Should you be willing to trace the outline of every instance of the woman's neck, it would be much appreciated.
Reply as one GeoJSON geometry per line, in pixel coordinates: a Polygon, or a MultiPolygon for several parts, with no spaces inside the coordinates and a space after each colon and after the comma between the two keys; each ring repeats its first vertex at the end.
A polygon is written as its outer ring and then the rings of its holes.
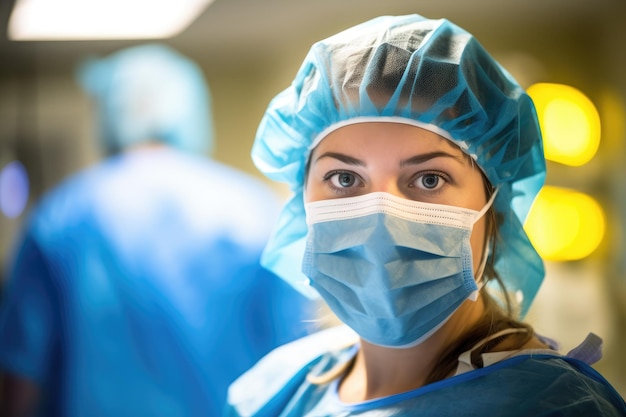
{"type": "Polygon", "coordinates": [[[408,391],[418,388],[424,385],[437,362],[442,351],[457,340],[480,319],[484,311],[484,305],[481,296],[476,302],[466,301],[439,330],[422,343],[414,347],[403,349],[388,348],[375,345],[362,341],[353,365],[342,381],[339,390],[340,399],[345,402],[352,403],[383,397],[408,391]]]}

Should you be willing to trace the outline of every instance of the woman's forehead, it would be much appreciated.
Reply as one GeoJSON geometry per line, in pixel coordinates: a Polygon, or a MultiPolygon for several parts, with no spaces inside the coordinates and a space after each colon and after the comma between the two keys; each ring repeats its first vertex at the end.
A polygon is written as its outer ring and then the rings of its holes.
{"type": "Polygon", "coordinates": [[[327,150],[331,148],[359,149],[366,150],[366,148],[351,148],[355,145],[364,146],[373,145],[390,149],[396,146],[413,151],[423,150],[428,151],[435,149],[442,150],[455,154],[469,156],[449,139],[435,132],[416,126],[402,123],[388,122],[363,122],[343,126],[330,132],[319,142],[314,151],[321,149],[327,150]]]}

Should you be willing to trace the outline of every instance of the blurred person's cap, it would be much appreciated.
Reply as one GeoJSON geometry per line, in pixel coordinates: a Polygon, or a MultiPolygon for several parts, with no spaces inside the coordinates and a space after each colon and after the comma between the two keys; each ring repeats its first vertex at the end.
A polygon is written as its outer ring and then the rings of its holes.
{"type": "Polygon", "coordinates": [[[156,43],[128,48],[101,59],[90,58],[80,65],[77,76],[79,84],[97,101],[101,140],[107,153],[115,153],[132,146],[147,142],[163,143],[182,150],[200,153],[210,153],[213,141],[213,129],[210,92],[201,70],[195,63],[168,47],[156,43]]]}

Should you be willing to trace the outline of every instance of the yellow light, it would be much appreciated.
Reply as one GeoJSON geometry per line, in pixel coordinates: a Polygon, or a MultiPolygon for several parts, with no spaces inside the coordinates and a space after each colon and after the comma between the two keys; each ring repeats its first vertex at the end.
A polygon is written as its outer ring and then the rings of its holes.
{"type": "Polygon", "coordinates": [[[600,141],[600,120],[598,112],[593,103],[580,91],[570,86],[560,84],[538,83],[529,87],[528,92],[535,104],[543,136],[545,157],[550,160],[572,166],[581,166],[591,160],[597,151],[600,141]]]}
{"type": "Polygon", "coordinates": [[[545,186],[540,192],[526,220],[524,227],[531,241],[541,256],[546,260],[563,261],[578,260],[589,256],[601,243],[605,233],[605,215],[600,205],[591,197],[583,193],[558,187],[545,186]]]}

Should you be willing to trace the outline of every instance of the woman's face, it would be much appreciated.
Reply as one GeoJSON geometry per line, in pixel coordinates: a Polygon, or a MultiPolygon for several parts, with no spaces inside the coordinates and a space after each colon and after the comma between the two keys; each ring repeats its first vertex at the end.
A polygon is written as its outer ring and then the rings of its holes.
{"type": "MultiPolygon", "coordinates": [[[[479,168],[457,147],[448,140],[430,131],[406,124],[383,122],[369,122],[349,125],[334,131],[324,138],[312,152],[305,189],[305,198],[307,202],[357,196],[375,192],[385,192],[410,200],[455,206],[481,211],[487,201],[483,179],[479,168]]],[[[485,221],[484,216],[474,226],[471,238],[474,267],[478,265],[483,251],[485,235],[485,221]]]]}

